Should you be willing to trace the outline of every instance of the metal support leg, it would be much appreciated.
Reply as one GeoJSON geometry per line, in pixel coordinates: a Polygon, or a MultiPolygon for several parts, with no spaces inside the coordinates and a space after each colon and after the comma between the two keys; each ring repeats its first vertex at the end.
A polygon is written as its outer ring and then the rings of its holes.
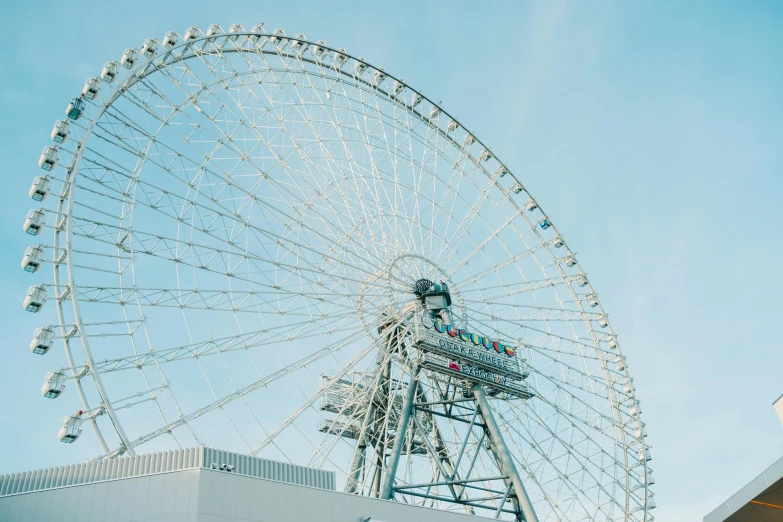
{"type": "MultiPolygon", "coordinates": [[[[445,470],[445,475],[451,480],[460,479],[457,473],[458,467],[453,464],[450,456],[446,450],[446,445],[434,416],[432,415],[433,434],[436,446],[436,454],[442,463],[445,470]]],[[[449,487],[456,498],[461,499],[465,491],[465,486],[460,484],[449,487]]],[[[420,382],[418,385],[418,392],[422,402],[428,402],[428,397],[420,382]]],[[[465,509],[468,514],[475,514],[474,507],[465,505],[465,509]]],[[[466,442],[470,435],[470,431],[473,426],[472,421],[466,435],[466,442]]],[[[445,399],[445,397],[438,388],[438,393],[441,399],[445,399]]],[[[475,415],[473,420],[475,422],[475,415]]]]}
{"type": "Polygon", "coordinates": [[[364,466],[366,449],[370,438],[369,433],[372,429],[376,409],[375,406],[377,390],[384,373],[379,371],[371,388],[368,406],[362,424],[356,448],[355,448],[345,490],[348,493],[356,493],[358,490],[360,479],[364,466]]]}
{"type": "Polygon", "coordinates": [[[479,384],[473,384],[472,389],[476,405],[479,409],[490,436],[490,441],[503,469],[501,471],[508,476],[519,504],[525,522],[538,522],[537,518],[517,470],[512,457],[504,441],[502,434],[493,414],[483,389],[479,384]]]}
{"type": "MultiPolygon", "coordinates": [[[[385,333],[384,349],[378,361],[376,374],[369,392],[369,400],[366,413],[363,419],[359,435],[352,460],[350,470],[346,478],[345,491],[349,493],[358,493],[361,477],[363,473],[366,460],[366,450],[369,443],[377,444],[378,441],[373,441],[371,436],[376,420],[376,401],[383,400],[388,396],[388,389],[379,392],[379,388],[388,386],[391,369],[391,361],[389,355],[392,347],[393,335],[385,333]]],[[[372,491],[377,493],[380,487],[379,483],[372,491]]],[[[380,445],[376,447],[376,452],[382,450],[380,445]]],[[[380,473],[381,468],[377,468],[376,473],[380,473]]]]}
{"type": "Polygon", "coordinates": [[[381,493],[380,498],[387,500],[391,498],[398,465],[408,427],[411,412],[413,408],[413,404],[418,386],[417,382],[418,376],[418,365],[414,364],[406,392],[406,396],[402,405],[397,429],[393,447],[389,459],[385,479],[381,493]]]}

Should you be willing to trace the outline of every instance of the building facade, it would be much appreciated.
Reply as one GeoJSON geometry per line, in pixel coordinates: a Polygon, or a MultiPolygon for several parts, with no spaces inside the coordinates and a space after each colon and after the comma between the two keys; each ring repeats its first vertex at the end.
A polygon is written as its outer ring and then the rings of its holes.
{"type": "Polygon", "coordinates": [[[207,448],[194,448],[149,455],[143,455],[0,476],[0,521],[19,522],[243,522],[365,522],[372,521],[395,522],[461,522],[476,521],[482,518],[336,492],[334,473],[207,448]]]}

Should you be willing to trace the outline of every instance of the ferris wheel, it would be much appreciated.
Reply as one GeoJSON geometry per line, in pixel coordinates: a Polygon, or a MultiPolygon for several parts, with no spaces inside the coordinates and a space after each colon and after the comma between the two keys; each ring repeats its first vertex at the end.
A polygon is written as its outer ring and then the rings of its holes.
{"type": "Polygon", "coordinates": [[[106,65],[69,104],[42,153],[30,197],[46,206],[30,210],[23,229],[33,237],[50,228],[53,242],[30,245],[21,266],[34,274],[46,263],[53,265],[53,279],[30,286],[23,308],[49,318],[35,331],[30,350],[54,359],[41,394],[67,402],[59,440],[72,444],[87,429],[94,433],[100,458],[204,444],[335,471],[345,492],[508,520],[653,520],[653,481],[639,403],[616,337],[585,273],[551,220],[508,167],[454,117],[399,78],[321,40],[235,24],[226,32],[216,23],[203,32],[197,26],[149,40],[106,65]]]}

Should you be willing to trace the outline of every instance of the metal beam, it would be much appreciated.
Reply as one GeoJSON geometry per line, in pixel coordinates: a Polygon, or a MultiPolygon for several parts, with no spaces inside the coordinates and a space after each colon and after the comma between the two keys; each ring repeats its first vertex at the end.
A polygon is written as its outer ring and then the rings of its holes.
{"type": "MultiPolygon", "coordinates": [[[[475,508],[485,509],[491,511],[496,510],[495,506],[491,505],[482,504],[476,501],[456,500],[452,498],[411,491],[400,492],[401,494],[419,497],[448,503],[454,503],[475,508]]],[[[516,510],[506,509],[501,509],[502,512],[516,514],[516,510]]],[[[499,496],[496,499],[504,498],[499,496]]]]}
{"type": "Polygon", "coordinates": [[[502,468],[502,472],[509,476],[510,482],[513,486],[515,495],[525,522],[538,522],[538,520],[511,455],[504,441],[500,428],[495,419],[483,389],[480,384],[473,384],[472,388],[475,402],[480,411],[490,437],[490,441],[502,468]]]}
{"type": "Polygon", "coordinates": [[[413,404],[418,387],[417,380],[417,376],[419,369],[418,364],[414,363],[404,401],[401,408],[399,420],[393,447],[390,455],[384,484],[379,498],[387,500],[391,498],[397,469],[408,426],[410,415],[413,409],[413,404]]]}

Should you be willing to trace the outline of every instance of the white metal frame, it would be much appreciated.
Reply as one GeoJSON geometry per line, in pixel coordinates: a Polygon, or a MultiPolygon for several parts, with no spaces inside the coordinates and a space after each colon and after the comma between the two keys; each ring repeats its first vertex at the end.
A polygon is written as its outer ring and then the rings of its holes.
{"type": "MultiPolygon", "coordinates": [[[[479,501],[452,504],[437,490],[466,491],[457,469],[444,472],[432,461],[431,493],[416,498],[410,486],[422,472],[414,444],[430,444],[423,422],[412,416],[416,440],[396,402],[406,378],[413,384],[415,352],[400,336],[396,346],[383,348],[381,335],[359,349],[357,343],[390,320],[404,330],[408,320],[411,277],[439,277],[455,289],[454,317],[465,324],[513,338],[532,366],[531,385],[537,396],[526,402],[485,396],[482,389],[467,432],[448,414],[450,432],[437,435],[458,468],[468,454],[490,485],[499,475],[509,480],[504,495],[492,499],[496,518],[509,515],[503,504],[526,486],[530,506],[513,511],[516,518],[548,520],[652,520],[647,444],[633,433],[643,426],[632,384],[607,318],[585,274],[547,215],[505,164],[484,144],[442,108],[398,78],[343,50],[278,33],[243,32],[202,37],[162,49],[148,59],[139,55],[129,72],[124,68],[89,101],[82,119],[70,122],[70,139],[59,145],[62,161],[49,173],[59,185],[51,255],[54,295],[68,372],[105,456],[117,456],[169,435],[180,448],[179,436],[201,443],[197,419],[219,412],[252,454],[272,450],[289,459],[284,433],[310,440],[299,424],[316,413],[342,430],[326,429],[309,462],[350,475],[343,446],[357,447],[344,431],[356,418],[347,409],[368,413],[374,406],[358,393],[330,418],[317,410],[318,399],[350,374],[385,390],[389,401],[377,416],[391,435],[374,435],[374,447],[405,457],[387,468],[385,453],[359,474],[374,484],[347,481],[348,490],[416,502],[444,509],[484,509],[479,501]],[[280,367],[240,386],[235,380],[226,358],[268,345],[280,333],[291,339],[295,360],[278,355],[280,367]],[[174,363],[197,365],[213,398],[187,411],[173,393],[166,368],[174,363]],[[158,349],[147,311],[180,310],[191,339],[158,349]],[[304,398],[294,410],[269,391],[284,418],[262,422],[248,400],[282,382],[304,398]],[[201,337],[187,318],[188,313],[235,315],[239,334],[201,337]],[[137,279],[157,280],[135,271],[141,258],[176,264],[176,286],[137,286],[137,279]],[[160,417],[155,427],[129,437],[119,411],[146,404],[160,417]],[[96,357],[90,344],[93,338],[129,339],[131,351],[96,357]],[[494,410],[490,449],[472,431],[478,410],[494,410]],[[341,368],[316,388],[299,379],[327,360],[341,368]],[[137,369],[147,390],[118,394],[104,380],[122,389],[124,376],[137,369]],[[228,376],[231,392],[219,394],[210,379],[206,357],[228,376]],[[258,279],[268,265],[298,281],[298,289],[258,279]],[[136,213],[185,225],[154,230],[135,225],[136,213]],[[278,249],[276,254],[252,251],[235,241],[244,237],[278,249]],[[91,317],[82,307],[110,306],[122,316],[91,317]],[[211,282],[225,276],[229,286],[201,287],[185,268],[211,282]],[[241,422],[256,423],[263,433],[251,443],[241,422]],[[245,331],[245,316],[262,316],[262,327],[245,331]],[[303,356],[297,340],[322,344],[303,356]],[[328,332],[304,333],[307,326],[324,325],[328,332]],[[243,404],[243,422],[229,408],[243,404]],[[538,270],[532,280],[522,265],[538,270]]],[[[449,398],[431,407],[430,430],[441,433],[434,409],[453,410],[458,384],[449,380],[449,398]]],[[[420,385],[435,393],[438,377],[425,371],[420,385]]]]}

